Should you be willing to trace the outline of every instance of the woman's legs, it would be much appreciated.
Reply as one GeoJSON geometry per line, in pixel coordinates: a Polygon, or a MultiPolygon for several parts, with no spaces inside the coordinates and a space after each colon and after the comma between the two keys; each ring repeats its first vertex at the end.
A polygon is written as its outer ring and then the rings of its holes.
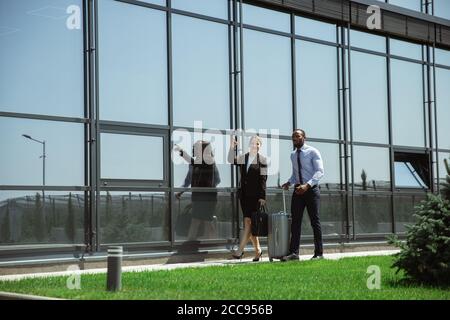
{"type": "Polygon", "coordinates": [[[244,217],[244,233],[240,243],[238,254],[239,252],[239,254],[243,252],[245,247],[247,244],[251,236],[251,219],[247,217],[244,217]]]}
{"type": "Polygon", "coordinates": [[[252,241],[255,251],[255,258],[258,258],[261,251],[262,250],[260,246],[259,237],[251,235],[250,236],[250,240],[252,241]]]}

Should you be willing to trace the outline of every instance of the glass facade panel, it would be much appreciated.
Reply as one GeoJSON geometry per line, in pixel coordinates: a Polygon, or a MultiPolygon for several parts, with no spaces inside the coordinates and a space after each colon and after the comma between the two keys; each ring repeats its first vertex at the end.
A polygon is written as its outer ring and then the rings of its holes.
{"type": "Polygon", "coordinates": [[[351,58],[352,63],[351,70],[352,117],[353,133],[353,139],[356,141],[378,143],[388,143],[389,139],[388,112],[387,79],[386,58],[357,52],[353,51],[351,58]]]}
{"type": "Polygon", "coordinates": [[[172,0],[171,2],[172,8],[196,13],[222,19],[228,19],[228,0],[172,0]]]}
{"type": "Polygon", "coordinates": [[[281,134],[291,135],[292,131],[292,97],[291,54],[290,39],[288,38],[251,30],[244,30],[244,68],[243,72],[244,88],[244,116],[246,129],[278,129],[281,134]]]}
{"type": "Polygon", "coordinates": [[[389,3],[394,5],[420,12],[421,10],[421,0],[389,0],[389,3]]]}
{"type": "Polygon", "coordinates": [[[46,186],[79,186],[84,185],[84,126],[80,124],[13,118],[0,117],[0,149],[3,150],[0,169],[0,185],[43,185],[44,175],[46,186]],[[44,152],[44,140],[45,142],[45,170],[42,156],[44,152]],[[23,136],[27,135],[35,141],[23,136]]]}
{"type": "Polygon", "coordinates": [[[169,241],[169,220],[170,214],[169,207],[168,194],[161,192],[148,192],[104,191],[100,193],[100,240],[102,244],[109,243],[151,242],[154,241],[169,241]]]}
{"type": "Polygon", "coordinates": [[[164,142],[162,137],[103,133],[101,135],[101,178],[108,179],[125,179],[148,180],[164,180],[164,142]]]}
{"type": "Polygon", "coordinates": [[[391,61],[391,92],[392,106],[393,128],[393,141],[394,145],[423,147],[425,144],[424,111],[423,84],[422,65],[393,59],[391,61]]]}
{"type": "Polygon", "coordinates": [[[84,193],[65,191],[45,191],[45,202],[41,191],[10,191],[2,190],[0,193],[0,246],[34,244],[80,244],[84,242],[84,193]]]}
{"type": "MultiPolygon", "coordinates": [[[[345,203],[345,195],[337,194],[326,193],[322,192],[320,196],[320,210],[319,214],[321,223],[322,235],[325,236],[338,236],[345,233],[344,224],[344,215],[346,214],[345,203]]],[[[313,230],[310,224],[310,220],[306,208],[303,215],[303,218],[301,232],[301,236],[313,236],[313,230]]],[[[303,238],[302,241],[301,243],[304,243],[303,238]]]]}
{"type": "Polygon", "coordinates": [[[436,63],[439,64],[443,65],[450,66],[450,51],[446,50],[439,49],[435,49],[435,55],[436,63]]]}
{"type": "Polygon", "coordinates": [[[320,182],[320,187],[322,191],[327,191],[331,189],[339,189],[341,181],[340,175],[341,169],[340,171],[339,144],[323,143],[309,141],[308,144],[316,148],[320,151],[323,160],[324,170],[324,175],[320,182]]]}
{"type": "Polygon", "coordinates": [[[337,52],[335,47],[327,46],[304,41],[296,40],[296,52],[297,120],[297,125],[307,132],[308,137],[335,139],[339,139],[339,116],[337,92],[338,91],[337,76],[337,52]],[[319,65],[322,72],[316,72],[319,65]]]}
{"type": "Polygon", "coordinates": [[[288,14],[255,6],[243,4],[243,23],[245,24],[257,26],[264,28],[271,29],[284,32],[289,33],[291,32],[290,21],[290,17],[288,14]]]}
{"type": "Polygon", "coordinates": [[[413,215],[414,215],[416,206],[420,205],[420,202],[426,199],[425,194],[418,194],[416,195],[409,195],[395,196],[394,203],[394,213],[395,221],[396,233],[402,232],[406,232],[406,226],[414,224],[416,220],[413,215]]]}
{"type": "Polygon", "coordinates": [[[444,149],[450,149],[450,121],[449,123],[450,115],[450,70],[436,68],[436,94],[437,122],[438,140],[439,148],[444,149]]]}
{"type": "Polygon", "coordinates": [[[336,42],[336,25],[302,17],[295,16],[295,31],[297,35],[323,40],[325,41],[336,42]]]}
{"type": "Polygon", "coordinates": [[[166,0],[140,0],[140,1],[148,3],[155,4],[163,6],[166,6],[166,0]]]}
{"type": "Polygon", "coordinates": [[[55,116],[84,117],[83,41],[82,0],[62,0],[57,2],[49,0],[21,1],[9,1],[1,0],[0,7],[0,111],[50,115],[55,116]]]}
{"type": "Polygon", "coordinates": [[[385,148],[381,148],[360,146],[354,146],[353,162],[354,166],[353,170],[354,176],[354,188],[358,190],[367,191],[377,191],[390,189],[390,170],[389,149],[385,148]]]}
{"type": "Polygon", "coordinates": [[[436,16],[450,20],[450,1],[446,0],[434,0],[434,12],[435,16],[436,16]]]}
{"type": "Polygon", "coordinates": [[[356,47],[369,50],[382,52],[385,53],[386,51],[386,38],[381,36],[374,35],[363,32],[352,30],[350,30],[350,44],[352,47],[356,47]]]}
{"type": "Polygon", "coordinates": [[[167,82],[167,55],[166,16],[164,12],[110,0],[99,1],[98,17],[99,21],[99,91],[100,119],[105,120],[146,123],[168,125],[167,82]]]}
{"type": "Polygon", "coordinates": [[[227,239],[232,237],[232,233],[233,201],[234,197],[232,193],[218,192],[193,192],[191,193],[185,193],[174,200],[175,222],[175,239],[178,241],[193,241],[200,240],[227,239]]]}
{"type": "Polygon", "coordinates": [[[292,167],[290,157],[290,155],[293,149],[292,140],[276,139],[263,139],[263,143],[261,153],[267,158],[268,162],[268,168],[267,187],[278,187],[287,182],[290,177],[292,173],[292,167]]]}
{"type": "Polygon", "coordinates": [[[387,233],[392,233],[392,219],[391,215],[392,205],[391,197],[383,195],[355,195],[354,198],[355,226],[355,233],[358,234],[387,233]]]}
{"type": "Polygon", "coordinates": [[[417,60],[422,60],[422,46],[417,44],[412,43],[398,40],[394,39],[390,39],[390,53],[393,55],[401,56],[417,60]]]}
{"type": "MultiPolygon", "coordinates": [[[[176,130],[172,137],[172,141],[184,150],[192,157],[194,157],[193,146],[195,142],[203,140],[211,143],[212,151],[214,156],[214,160],[220,176],[215,178],[216,187],[231,187],[231,165],[227,163],[228,151],[230,147],[230,137],[219,132],[207,132],[203,134],[190,132],[183,130],[176,130]]],[[[186,186],[187,180],[190,181],[191,173],[189,170],[189,165],[184,158],[181,157],[178,152],[172,152],[172,156],[174,173],[174,187],[190,187],[190,183],[186,186]]],[[[214,181],[211,182],[213,185],[214,181]]]]}
{"type": "Polygon", "coordinates": [[[198,19],[177,15],[173,15],[173,89],[174,125],[190,127],[194,127],[194,121],[202,121],[203,128],[215,128],[224,129],[229,127],[230,121],[229,108],[229,73],[228,50],[228,27],[221,24],[203,21],[198,19]]]}

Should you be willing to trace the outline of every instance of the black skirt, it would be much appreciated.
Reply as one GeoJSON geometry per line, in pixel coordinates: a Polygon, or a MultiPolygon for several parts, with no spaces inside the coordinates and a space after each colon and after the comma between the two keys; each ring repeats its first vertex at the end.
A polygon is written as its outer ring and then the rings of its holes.
{"type": "Polygon", "coordinates": [[[259,202],[257,197],[247,197],[245,196],[240,199],[241,208],[243,213],[244,218],[251,218],[252,213],[257,211],[259,207],[259,202]]]}

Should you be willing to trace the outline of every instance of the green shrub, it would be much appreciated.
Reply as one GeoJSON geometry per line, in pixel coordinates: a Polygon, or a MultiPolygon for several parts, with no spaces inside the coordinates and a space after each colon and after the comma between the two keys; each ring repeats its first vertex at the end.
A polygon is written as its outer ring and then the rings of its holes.
{"type": "Polygon", "coordinates": [[[397,267],[397,272],[404,270],[408,278],[415,281],[431,284],[437,284],[446,286],[450,285],[450,270],[449,266],[450,258],[450,201],[441,199],[441,197],[429,194],[426,200],[416,207],[416,214],[417,222],[413,225],[407,227],[406,242],[402,242],[396,237],[390,237],[388,242],[401,248],[401,252],[395,255],[393,267],[397,267]]]}

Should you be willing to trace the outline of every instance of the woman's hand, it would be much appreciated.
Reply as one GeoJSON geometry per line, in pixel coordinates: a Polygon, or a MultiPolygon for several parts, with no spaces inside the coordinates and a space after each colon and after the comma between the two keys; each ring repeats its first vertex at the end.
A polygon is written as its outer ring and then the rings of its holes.
{"type": "Polygon", "coordinates": [[[230,144],[230,148],[236,148],[239,144],[237,140],[236,140],[234,135],[231,136],[230,144]]]}
{"type": "Polygon", "coordinates": [[[266,200],[264,199],[259,199],[258,202],[259,200],[259,205],[262,206],[264,206],[266,204],[266,200]]]}
{"type": "Polygon", "coordinates": [[[175,197],[179,200],[180,200],[182,195],[184,192],[179,192],[175,194],[175,197]]]}

